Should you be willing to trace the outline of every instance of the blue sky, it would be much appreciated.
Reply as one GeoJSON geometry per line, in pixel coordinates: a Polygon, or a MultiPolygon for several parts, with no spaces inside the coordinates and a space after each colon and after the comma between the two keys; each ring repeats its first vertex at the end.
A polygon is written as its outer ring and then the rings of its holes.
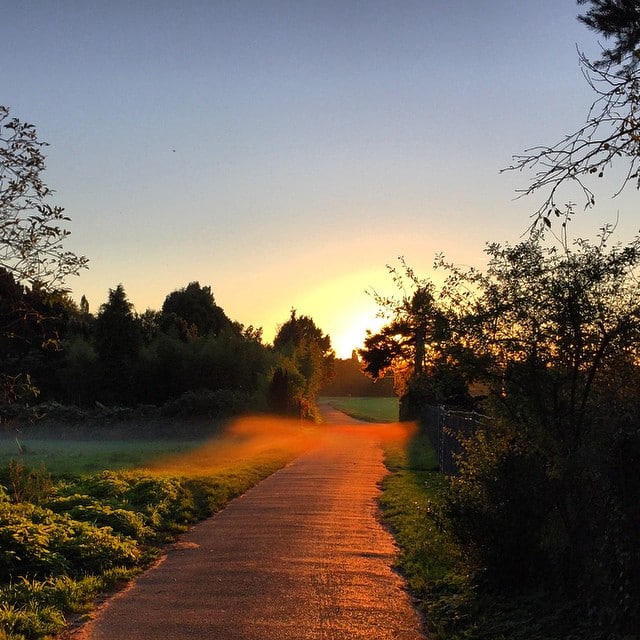
{"type": "MultiPolygon", "coordinates": [[[[76,300],[85,293],[94,312],[106,300],[109,288],[121,283],[138,311],[160,308],[166,294],[195,280],[212,287],[217,302],[233,320],[264,327],[267,341],[292,308],[315,319],[343,356],[360,343],[366,327],[376,328],[376,307],[365,289],[392,290],[385,266],[401,255],[423,275],[429,275],[434,254],[443,251],[454,263],[481,264],[486,241],[518,241],[538,203],[533,199],[514,201],[515,189],[527,185],[530,175],[498,173],[516,153],[536,144],[554,142],[581,124],[593,97],[580,72],[576,47],[595,53],[597,38],[577,21],[575,0],[271,1],[8,1],[3,4],[0,37],[3,89],[0,100],[19,118],[36,124],[41,138],[49,143],[46,180],[71,218],[69,248],[90,257],[90,269],[68,283],[76,300]]],[[[576,233],[588,234],[620,213],[622,234],[635,233],[632,201],[626,196],[605,203],[575,226],[576,233]]]]}

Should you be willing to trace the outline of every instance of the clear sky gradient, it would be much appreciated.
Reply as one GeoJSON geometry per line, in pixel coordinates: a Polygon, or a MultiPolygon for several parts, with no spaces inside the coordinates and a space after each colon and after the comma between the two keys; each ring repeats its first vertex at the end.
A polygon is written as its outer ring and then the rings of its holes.
{"type": "MultiPolygon", "coordinates": [[[[212,287],[217,302],[233,320],[262,327],[267,341],[293,308],[315,319],[343,358],[362,342],[365,328],[377,328],[376,306],[365,290],[393,291],[385,266],[401,255],[422,275],[429,275],[434,254],[441,251],[454,262],[481,265],[486,241],[518,241],[538,203],[533,199],[514,201],[515,188],[526,186],[531,176],[499,172],[515,154],[536,144],[554,142],[580,125],[593,98],[579,68],[576,47],[595,53],[597,38],[578,22],[575,0],[303,0],[5,1],[0,12],[0,49],[3,72],[1,100],[15,116],[36,124],[40,138],[50,143],[45,179],[72,220],[69,248],[90,258],[90,269],[68,283],[77,302],[84,293],[94,313],[120,282],[138,311],[160,308],[166,294],[195,280],[212,287]]],[[[632,200],[608,201],[575,228],[591,232],[619,211],[623,233],[635,232],[632,200]]]]}

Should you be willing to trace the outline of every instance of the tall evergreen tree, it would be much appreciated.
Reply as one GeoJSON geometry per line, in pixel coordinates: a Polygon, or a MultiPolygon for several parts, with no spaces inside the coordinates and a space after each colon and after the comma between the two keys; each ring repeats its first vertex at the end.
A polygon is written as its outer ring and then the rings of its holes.
{"type": "Polygon", "coordinates": [[[119,284],[115,289],[110,289],[108,301],[101,306],[95,321],[94,332],[95,347],[102,374],[102,388],[105,402],[132,402],[135,397],[135,388],[134,369],[142,343],[142,332],[140,322],[134,311],[133,306],[127,298],[123,285],[119,284]]]}

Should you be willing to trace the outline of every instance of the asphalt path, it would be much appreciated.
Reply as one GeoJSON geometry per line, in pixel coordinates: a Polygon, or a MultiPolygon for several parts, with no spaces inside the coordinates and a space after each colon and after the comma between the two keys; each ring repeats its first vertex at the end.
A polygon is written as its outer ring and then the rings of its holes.
{"type": "Polygon", "coordinates": [[[380,523],[377,503],[378,483],[385,474],[378,431],[329,409],[324,436],[319,444],[227,506],[224,510],[193,528],[168,550],[166,556],[127,588],[107,601],[73,637],[84,640],[184,640],[194,638],[205,640],[385,640],[389,639],[418,640],[423,638],[420,621],[400,578],[391,568],[397,552],[391,536],[380,523]]]}

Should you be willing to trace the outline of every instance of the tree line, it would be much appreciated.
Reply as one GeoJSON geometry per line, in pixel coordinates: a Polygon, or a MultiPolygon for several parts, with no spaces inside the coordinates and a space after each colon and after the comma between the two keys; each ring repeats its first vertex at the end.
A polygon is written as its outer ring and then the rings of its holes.
{"type": "Polygon", "coordinates": [[[167,295],[160,311],[149,310],[137,315],[121,284],[109,290],[108,299],[93,315],[84,296],[78,306],[65,292],[19,284],[8,270],[0,268],[0,334],[2,390],[1,400],[5,407],[51,401],[80,407],[153,405],[191,413],[203,412],[218,415],[254,410],[266,410],[315,418],[318,389],[331,377],[334,356],[329,336],[324,335],[311,318],[293,312],[279,328],[273,345],[264,344],[261,330],[232,321],[216,303],[210,287],[194,282],[167,295]]]}

